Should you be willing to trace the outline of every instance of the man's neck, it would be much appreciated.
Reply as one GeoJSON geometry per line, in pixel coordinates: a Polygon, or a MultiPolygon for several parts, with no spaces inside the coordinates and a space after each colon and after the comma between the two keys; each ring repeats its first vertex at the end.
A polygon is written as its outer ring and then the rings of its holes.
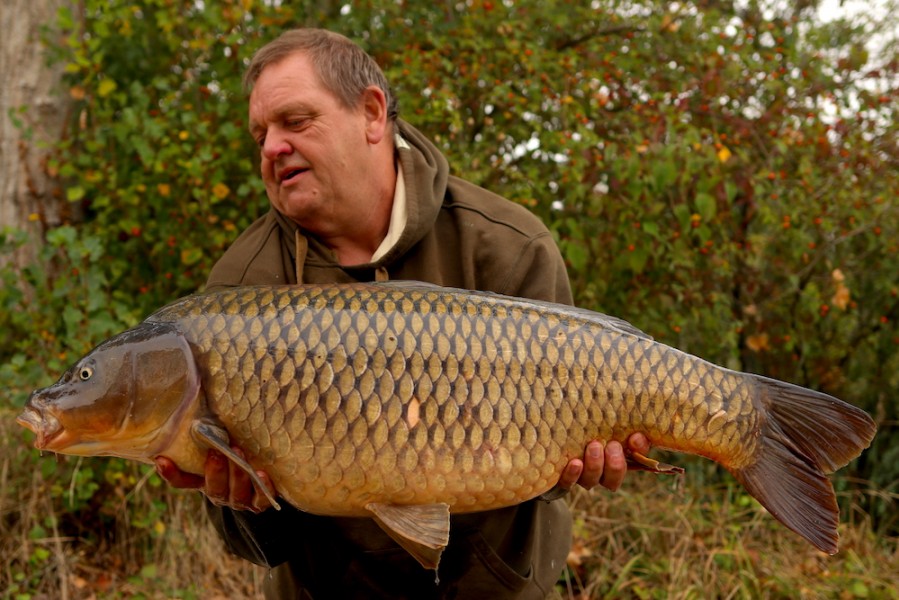
{"type": "Polygon", "coordinates": [[[343,266],[351,266],[369,263],[388,233],[389,229],[394,198],[393,191],[386,196],[382,196],[381,200],[373,205],[368,213],[356,215],[351,223],[346,223],[344,227],[330,235],[323,235],[320,239],[330,248],[339,264],[343,266]]]}
{"type": "Polygon", "coordinates": [[[336,260],[342,266],[360,265],[369,263],[390,230],[392,213],[397,190],[397,176],[398,162],[393,143],[382,146],[380,157],[374,163],[382,166],[369,171],[362,179],[368,187],[367,191],[350,202],[343,204],[344,208],[354,204],[359,210],[348,214],[342,213],[337,220],[329,220],[320,230],[310,229],[333,253],[336,260]]]}
{"type": "Polygon", "coordinates": [[[354,266],[369,263],[374,253],[380,242],[372,244],[364,244],[358,243],[354,240],[347,240],[345,244],[333,245],[329,244],[336,257],[338,263],[342,266],[354,266]]]}
{"type": "Polygon", "coordinates": [[[399,169],[398,155],[393,154],[393,169],[389,170],[387,183],[376,196],[379,200],[371,205],[371,211],[365,215],[356,215],[352,225],[344,231],[355,231],[355,235],[345,236],[326,242],[334,252],[338,262],[344,267],[369,263],[385,255],[390,248],[380,247],[395,244],[406,224],[406,202],[404,181],[399,169]]]}

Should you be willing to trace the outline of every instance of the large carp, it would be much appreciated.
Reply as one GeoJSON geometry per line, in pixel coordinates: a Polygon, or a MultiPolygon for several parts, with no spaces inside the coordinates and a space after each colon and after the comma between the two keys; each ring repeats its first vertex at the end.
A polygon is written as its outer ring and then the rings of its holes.
{"type": "MultiPolygon", "coordinates": [[[[826,553],[837,551],[838,504],[826,475],[845,465],[870,444],[876,429],[867,413],[829,395],[758,376],[725,369],[660,343],[620,319],[562,305],[412,283],[240,287],[186,297],[159,310],[137,326],[102,343],[74,365],[54,385],[33,392],[18,422],[36,432],[36,448],[67,454],[116,456],[148,462],[165,455],[185,471],[201,474],[208,448],[218,448],[259,483],[256,470],[268,472],[281,498],[304,511],[325,515],[372,517],[426,567],[435,568],[449,537],[449,513],[487,510],[523,502],[552,489],[566,464],[593,439],[622,441],[633,432],[644,432],[654,446],[705,456],[722,464],[780,521],[826,553]],[[246,461],[229,449],[233,444],[244,450],[246,461]]],[[[638,456],[650,468],[658,463],[638,456]]]]}

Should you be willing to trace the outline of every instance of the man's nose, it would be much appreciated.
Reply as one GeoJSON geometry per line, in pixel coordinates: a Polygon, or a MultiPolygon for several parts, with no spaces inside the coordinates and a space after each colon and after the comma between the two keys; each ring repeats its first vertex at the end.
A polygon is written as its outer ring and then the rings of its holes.
{"type": "Polygon", "coordinates": [[[262,146],[262,153],[263,157],[269,160],[274,160],[283,155],[292,153],[293,149],[286,137],[277,132],[268,132],[262,146]]]}

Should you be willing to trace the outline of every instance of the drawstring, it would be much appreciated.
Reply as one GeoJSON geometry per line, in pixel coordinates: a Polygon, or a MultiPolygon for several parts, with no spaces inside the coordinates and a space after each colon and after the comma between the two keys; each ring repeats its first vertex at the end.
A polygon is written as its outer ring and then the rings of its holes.
{"type": "Polygon", "coordinates": [[[295,272],[297,284],[302,284],[305,259],[308,251],[308,239],[297,229],[295,233],[295,272]]]}
{"type": "MultiPolygon", "coordinates": [[[[305,260],[308,253],[308,239],[298,230],[296,230],[295,237],[295,272],[297,284],[302,284],[305,260]]],[[[380,266],[375,269],[375,281],[382,282],[389,281],[389,274],[385,266],[380,266]]]]}

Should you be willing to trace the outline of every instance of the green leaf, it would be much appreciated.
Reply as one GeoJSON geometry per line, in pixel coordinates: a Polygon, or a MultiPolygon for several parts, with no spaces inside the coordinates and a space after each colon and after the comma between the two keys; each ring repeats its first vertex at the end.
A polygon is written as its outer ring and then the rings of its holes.
{"type": "Polygon", "coordinates": [[[82,329],[82,325],[84,316],[82,312],[71,305],[67,305],[63,310],[63,314],[62,315],[66,328],[70,335],[73,335],[82,329]]]}
{"type": "Polygon", "coordinates": [[[577,243],[569,242],[564,245],[565,255],[572,267],[576,271],[581,271],[585,269],[587,261],[588,254],[583,245],[577,243]]]}
{"type": "Polygon", "coordinates": [[[864,582],[856,580],[851,584],[850,588],[852,597],[857,598],[866,598],[870,597],[870,589],[864,582]]]}
{"type": "Polygon", "coordinates": [[[654,238],[659,238],[659,228],[657,223],[651,221],[649,222],[642,222],[641,227],[644,232],[650,236],[654,238]]]}
{"type": "Polygon", "coordinates": [[[672,209],[679,225],[682,230],[688,230],[691,225],[691,221],[692,213],[689,207],[685,204],[678,204],[672,209]]]}
{"type": "Polygon", "coordinates": [[[628,253],[628,264],[631,270],[636,274],[642,273],[650,255],[649,249],[642,245],[637,247],[632,251],[628,253]]]}
{"type": "Polygon", "coordinates": [[[99,84],[97,90],[99,97],[106,97],[114,91],[116,90],[117,86],[116,82],[111,79],[103,79],[99,84]]]}
{"type": "Polygon", "coordinates": [[[50,558],[51,554],[50,550],[43,547],[36,547],[32,554],[32,559],[36,562],[40,563],[45,561],[50,558]]]}
{"type": "Polygon", "coordinates": [[[54,247],[68,247],[73,244],[77,236],[77,230],[73,227],[68,225],[64,225],[59,227],[49,230],[46,235],[47,242],[54,247]]]}
{"type": "Polygon", "coordinates": [[[186,248],[181,251],[181,261],[184,265],[191,266],[197,264],[203,257],[203,252],[201,248],[195,247],[190,248],[186,248]]]}
{"type": "Polygon", "coordinates": [[[677,175],[677,169],[674,162],[667,160],[663,157],[658,157],[653,166],[653,176],[655,189],[660,192],[669,191],[676,179],[677,175]]]}
{"type": "Polygon", "coordinates": [[[67,200],[71,202],[75,202],[79,201],[84,198],[85,194],[84,188],[77,186],[71,186],[66,191],[66,196],[67,200]]]}
{"type": "Polygon", "coordinates": [[[68,7],[64,6],[58,9],[56,14],[57,24],[61,30],[70,30],[74,28],[75,24],[71,10],[68,7]]]}
{"type": "Polygon", "coordinates": [[[155,579],[158,575],[158,568],[156,564],[148,564],[141,567],[140,574],[141,578],[146,579],[155,579]]]}
{"type": "Polygon", "coordinates": [[[698,193],[695,199],[698,214],[700,214],[704,221],[710,221],[714,219],[717,211],[717,207],[715,199],[709,193],[698,193]]]}

